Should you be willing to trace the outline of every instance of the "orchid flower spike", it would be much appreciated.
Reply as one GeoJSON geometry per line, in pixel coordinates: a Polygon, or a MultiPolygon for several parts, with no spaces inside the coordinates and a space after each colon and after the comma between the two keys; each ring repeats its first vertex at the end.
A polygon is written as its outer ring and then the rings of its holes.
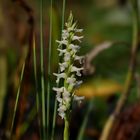
{"type": "Polygon", "coordinates": [[[59,56],[63,57],[59,63],[60,74],[59,72],[58,74],[54,73],[54,74],[57,78],[56,83],[60,85],[60,80],[62,84],[60,87],[54,87],[53,90],[57,93],[56,98],[59,103],[58,110],[59,113],[58,113],[61,117],[62,119],[66,117],[67,113],[71,111],[72,103],[74,100],[78,101],[83,99],[83,97],[79,97],[74,94],[75,88],[80,85],[81,82],[82,84],[82,81],[78,82],[77,77],[82,75],[81,72],[83,69],[81,66],[80,68],[75,66],[75,61],[79,61],[79,64],[81,64],[81,61],[82,57],[77,55],[77,51],[78,52],[80,48],[79,43],[80,43],[83,36],[80,36],[79,33],[80,33],[84,30],[82,29],[77,29],[77,25],[76,22],[74,22],[72,13],[71,12],[67,22],[65,24],[65,28],[66,29],[62,30],[62,38],[59,42],[59,40],[55,41],[58,43],[58,48],[59,56]]]}

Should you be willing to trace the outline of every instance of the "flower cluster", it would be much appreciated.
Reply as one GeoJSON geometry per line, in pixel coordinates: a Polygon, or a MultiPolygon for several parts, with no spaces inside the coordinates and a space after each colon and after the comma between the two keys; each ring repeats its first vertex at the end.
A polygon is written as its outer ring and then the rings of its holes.
{"type": "Polygon", "coordinates": [[[58,109],[59,115],[63,118],[61,119],[65,118],[67,112],[70,111],[73,99],[74,100],[79,100],[83,99],[83,97],[79,97],[75,95],[74,94],[74,88],[82,83],[82,81],[77,81],[77,76],[81,76],[81,72],[83,69],[84,68],[79,68],[75,66],[74,67],[75,61],[79,61],[80,65],[83,57],[79,56],[77,56],[77,52],[79,51],[80,47],[81,46],[77,45],[81,40],[83,37],[84,36],[75,35],[82,32],[82,29],[77,29],[76,24],[77,23],[73,22],[73,18],[72,13],[71,13],[66,24],[65,23],[66,28],[62,31],[62,40],[60,41],[56,41],[59,45],[57,50],[59,51],[59,56],[63,57],[62,58],[61,62],[59,63],[60,69],[60,73],[54,73],[54,74],[57,78],[56,83],[59,84],[61,80],[63,84],[61,87],[54,87],[53,90],[56,91],[57,95],[56,96],[58,103],[59,101],[59,107],[58,109]]]}

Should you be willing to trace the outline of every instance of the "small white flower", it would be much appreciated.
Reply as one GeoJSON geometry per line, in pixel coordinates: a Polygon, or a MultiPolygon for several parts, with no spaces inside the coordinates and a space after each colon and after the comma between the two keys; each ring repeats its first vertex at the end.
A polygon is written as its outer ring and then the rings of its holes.
{"type": "Polygon", "coordinates": [[[72,86],[74,86],[76,81],[76,78],[70,77],[67,78],[67,83],[72,86]]]}
{"type": "Polygon", "coordinates": [[[59,88],[55,87],[52,87],[54,88],[52,89],[58,93],[62,93],[64,91],[64,87],[59,88]]]}
{"type": "Polygon", "coordinates": [[[59,88],[55,87],[52,89],[57,92],[56,97],[58,102],[62,103],[62,97],[61,97],[63,90],[64,92],[64,87],[59,88]]]}
{"type": "Polygon", "coordinates": [[[66,104],[70,104],[69,103],[71,99],[70,94],[64,87],[63,98],[63,99],[66,104]]]}
{"type": "Polygon", "coordinates": [[[65,112],[67,109],[65,105],[59,105],[58,112],[59,110],[59,114],[62,118],[62,120],[65,116],[65,112]]]}
{"type": "Polygon", "coordinates": [[[56,76],[57,76],[56,84],[57,82],[58,84],[61,78],[65,78],[66,76],[66,74],[64,73],[56,74],[58,73],[52,73],[56,76]]]}
{"type": "Polygon", "coordinates": [[[67,107],[68,106],[69,106],[71,99],[71,97],[65,97],[64,95],[63,99],[67,107]]]}
{"type": "Polygon", "coordinates": [[[69,47],[75,54],[80,48],[80,46],[72,44],[70,44],[69,47]]]}
{"type": "Polygon", "coordinates": [[[66,62],[62,63],[59,63],[60,67],[60,71],[62,72],[63,71],[68,67],[68,63],[66,62]]]}
{"type": "Polygon", "coordinates": [[[59,56],[61,56],[66,53],[66,49],[57,49],[60,53],[59,52],[59,56]]]}
{"type": "Polygon", "coordinates": [[[68,89],[64,88],[63,95],[63,96],[68,97],[70,96],[70,93],[66,90],[68,89]]]}
{"type": "Polygon", "coordinates": [[[61,98],[61,94],[57,94],[56,97],[57,101],[60,103],[62,103],[63,99],[61,98]]]}
{"type": "Polygon", "coordinates": [[[82,59],[83,61],[84,56],[77,56],[76,54],[75,59],[76,60],[78,60],[81,65],[82,63],[82,59]]]}
{"type": "Polygon", "coordinates": [[[75,29],[74,31],[78,33],[79,32],[80,33],[84,30],[82,29],[75,29]]]}
{"type": "Polygon", "coordinates": [[[82,41],[80,40],[84,37],[82,36],[75,36],[77,35],[73,36],[72,40],[75,41],[76,40],[80,42],[82,41]]]}
{"type": "Polygon", "coordinates": [[[56,40],[57,44],[58,42],[60,47],[62,45],[67,45],[68,43],[68,41],[66,40],[60,40],[62,41],[56,40]]]}
{"type": "Polygon", "coordinates": [[[58,113],[61,118],[64,119],[65,115],[65,112],[62,112],[61,110],[61,112],[58,110],[60,112],[58,113]]]}
{"type": "Polygon", "coordinates": [[[69,61],[71,56],[70,52],[66,52],[64,55],[64,60],[65,62],[69,61]]]}
{"type": "Polygon", "coordinates": [[[82,76],[81,75],[80,71],[84,69],[82,68],[78,68],[74,66],[72,66],[71,71],[72,72],[76,72],[77,77],[78,76],[82,76]]]}
{"type": "Polygon", "coordinates": [[[62,32],[62,36],[63,40],[66,40],[69,36],[69,32],[67,30],[63,30],[62,32]]]}

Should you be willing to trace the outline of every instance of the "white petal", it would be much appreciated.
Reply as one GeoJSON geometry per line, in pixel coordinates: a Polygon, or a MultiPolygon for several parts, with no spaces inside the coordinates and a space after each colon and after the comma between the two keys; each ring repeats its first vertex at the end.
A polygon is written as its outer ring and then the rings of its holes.
{"type": "Polygon", "coordinates": [[[67,88],[64,88],[63,97],[69,97],[70,95],[70,93],[65,89],[67,88]]]}
{"type": "Polygon", "coordinates": [[[77,56],[76,54],[75,59],[76,60],[78,60],[81,65],[82,63],[82,58],[83,60],[84,56],[77,56]]]}
{"type": "Polygon", "coordinates": [[[53,87],[53,90],[57,92],[58,93],[59,93],[63,92],[64,88],[64,87],[59,88],[55,87],[53,87]]]}
{"type": "Polygon", "coordinates": [[[62,103],[63,100],[61,99],[63,98],[57,97],[57,101],[60,103],[62,103]]]}
{"type": "Polygon", "coordinates": [[[83,36],[78,37],[80,36],[73,36],[72,40],[74,40],[72,41],[76,40],[80,42],[81,42],[81,38],[82,40],[83,36]]]}
{"type": "Polygon", "coordinates": [[[65,113],[63,112],[59,112],[59,115],[63,120],[65,116],[65,113]]]}
{"type": "MultiPolygon", "coordinates": [[[[62,101],[64,104],[69,104],[71,99],[70,95],[71,95],[66,89],[65,87],[62,94],[62,100],[64,101],[62,101]]],[[[60,104],[59,104],[60,106],[62,105],[60,104]]],[[[67,105],[65,105],[65,106],[66,106],[67,105]]]]}
{"type": "Polygon", "coordinates": [[[67,39],[69,36],[69,32],[67,30],[63,30],[62,32],[62,36],[63,40],[67,39]]]}
{"type": "Polygon", "coordinates": [[[58,109],[59,112],[63,112],[67,110],[66,106],[64,105],[60,105],[58,109]]]}
{"type": "Polygon", "coordinates": [[[61,50],[63,49],[57,49],[60,53],[59,52],[59,56],[62,56],[65,52],[66,54],[66,49],[61,50]]]}
{"type": "Polygon", "coordinates": [[[75,53],[79,50],[80,46],[72,44],[70,44],[69,47],[71,50],[75,52],[75,53]]]}
{"type": "Polygon", "coordinates": [[[70,60],[70,57],[72,55],[68,52],[66,52],[64,56],[64,61],[66,62],[70,60]]]}
{"type": "Polygon", "coordinates": [[[72,66],[71,71],[72,72],[76,72],[77,77],[78,76],[82,76],[81,75],[80,71],[84,69],[82,68],[78,68],[74,66],[72,66]]]}
{"type": "Polygon", "coordinates": [[[66,74],[64,73],[56,74],[58,73],[52,73],[56,76],[57,76],[56,84],[57,82],[58,84],[61,78],[65,78],[66,76],[66,74]]]}
{"type": "Polygon", "coordinates": [[[75,32],[79,32],[79,33],[83,31],[83,29],[75,29],[75,32]]]}
{"type": "Polygon", "coordinates": [[[69,77],[67,79],[67,83],[73,86],[75,85],[76,79],[77,78],[69,77]]]}
{"type": "Polygon", "coordinates": [[[60,70],[61,72],[65,70],[68,66],[67,62],[63,62],[65,63],[59,63],[60,67],[60,70]]]}
{"type": "Polygon", "coordinates": [[[58,42],[60,46],[63,45],[67,45],[68,43],[68,41],[66,40],[60,40],[62,41],[56,40],[57,44],[58,42]]]}

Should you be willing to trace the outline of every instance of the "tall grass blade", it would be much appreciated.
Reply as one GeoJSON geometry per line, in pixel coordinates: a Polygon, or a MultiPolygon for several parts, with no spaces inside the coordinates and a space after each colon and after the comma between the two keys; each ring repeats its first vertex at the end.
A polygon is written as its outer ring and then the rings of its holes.
{"type": "Polygon", "coordinates": [[[12,136],[13,128],[15,120],[16,113],[19,99],[20,92],[22,80],[23,78],[25,67],[25,63],[24,61],[22,68],[20,77],[20,81],[17,92],[15,104],[14,109],[12,120],[12,122],[10,132],[10,139],[12,136]]]}
{"type": "Polygon", "coordinates": [[[48,133],[49,135],[49,119],[50,105],[50,84],[51,70],[51,60],[52,46],[52,12],[53,8],[52,10],[53,3],[53,0],[51,0],[50,16],[50,25],[49,40],[49,47],[48,62],[48,76],[47,91],[47,138],[49,138],[48,133]]]}
{"type": "Polygon", "coordinates": [[[32,39],[33,43],[32,41],[33,49],[33,59],[34,73],[35,84],[36,96],[36,106],[38,117],[39,128],[40,138],[41,136],[41,127],[40,129],[41,123],[40,117],[39,113],[40,115],[39,106],[39,97],[38,86],[38,82],[37,78],[38,80],[37,75],[37,67],[36,56],[37,58],[36,53],[36,42],[35,33],[33,33],[33,38],[32,39]]]}
{"type": "Polygon", "coordinates": [[[45,132],[46,128],[46,122],[45,118],[46,119],[45,104],[45,90],[44,75],[44,60],[43,49],[44,51],[43,46],[43,0],[40,0],[40,55],[41,69],[41,96],[42,110],[42,129],[43,133],[42,134],[43,140],[46,140],[46,130],[45,132]]]}

